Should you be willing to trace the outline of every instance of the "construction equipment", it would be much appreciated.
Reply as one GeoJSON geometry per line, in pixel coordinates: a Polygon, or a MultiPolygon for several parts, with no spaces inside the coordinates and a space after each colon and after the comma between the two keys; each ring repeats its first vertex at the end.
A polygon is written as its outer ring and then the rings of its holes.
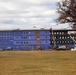
{"type": "Polygon", "coordinates": [[[76,51],[76,41],[71,35],[69,31],[68,34],[74,43],[74,48],[71,49],[71,51],[76,51]]]}

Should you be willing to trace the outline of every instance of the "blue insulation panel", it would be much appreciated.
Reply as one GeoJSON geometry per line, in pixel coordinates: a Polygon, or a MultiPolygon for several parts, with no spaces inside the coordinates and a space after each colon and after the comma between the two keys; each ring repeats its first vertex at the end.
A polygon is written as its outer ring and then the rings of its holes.
{"type": "Polygon", "coordinates": [[[6,31],[0,31],[0,48],[4,49],[5,50],[9,47],[10,47],[14,50],[32,50],[32,46],[34,50],[35,49],[38,49],[40,46],[42,49],[46,49],[44,48],[48,49],[50,47],[48,47],[50,44],[50,31],[48,30],[15,30],[11,31],[13,30],[10,30],[6,31]]]}

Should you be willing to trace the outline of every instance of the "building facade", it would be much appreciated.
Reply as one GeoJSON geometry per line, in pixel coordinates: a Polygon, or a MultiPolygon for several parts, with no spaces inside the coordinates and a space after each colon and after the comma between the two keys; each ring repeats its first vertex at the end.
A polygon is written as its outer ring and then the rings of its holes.
{"type": "Polygon", "coordinates": [[[12,48],[14,50],[31,50],[44,49],[49,49],[50,45],[50,31],[48,30],[15,30],[11,31],[0,31],[0,49],[5,49],[12,48]]]}
{"type": "MultiPolygon", "coordinates": [[[[17,50],[38,50],[40,49],[43,50],[41,49],[45,50],[50,49],[54,47],[54,41],[52,35],[52,31],[51,33],[50,29],[40,29],[36,30],[1,30],[0,33],[0,49],[6,50],[12,48],[10,49],[17,50]]],[[[64,45],[69,46],[71,46],[69,47],[74,46],[74,42],[70,37],[68,33],[68,31],[70,31],[70,32],[74,30],[52,30],[54,31],[54,37],[56,45],[59,46],[64,45]]],[[[76,40],[76,35],[71,34],[74,39],[76,40]]],[[[75,29],[74,31],[76,31],[75,29]]]]}
{"type": "MultiPolygon", "coordinates": [[[[76,30],[53,30],[54,37],[56,45],[57,46],[65,46],[70,48],[75,46],[74,45],[76,44],[76,30]]],[[[54,46],[54,42],[52,36],[51,38],[52,34],[51,32],[52,32],[50,29],[50,36],[51,34],[50,38],[51,36],[50,40],[50,44],[53,48],[54,46]]]]}

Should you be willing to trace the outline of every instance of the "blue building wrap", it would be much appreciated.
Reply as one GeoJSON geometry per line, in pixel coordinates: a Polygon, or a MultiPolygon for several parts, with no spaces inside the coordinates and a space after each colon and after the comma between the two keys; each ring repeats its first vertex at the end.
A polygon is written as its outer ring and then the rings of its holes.
{"type": "Polygon", "coordinates": [[[10,47],[11,48],[14,50],[32,50],[32,49],[36,50],[40,48],[43,49],[49,49],[50,45],[50,31],[48,30],[15,30],[11,31],[13,30],[9,30],[7,31],[0,31],[0,48],[5,50],[10,47]]]}

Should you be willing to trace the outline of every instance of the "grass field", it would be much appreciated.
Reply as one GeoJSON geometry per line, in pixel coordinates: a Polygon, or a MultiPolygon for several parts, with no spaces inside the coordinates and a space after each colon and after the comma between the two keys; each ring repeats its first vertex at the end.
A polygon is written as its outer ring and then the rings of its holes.
{"type": "Polygon", "coordinates": [[[0,51],[0,75],[76,75],[76,51],[73,52],[69,51],[0,51]]]}

